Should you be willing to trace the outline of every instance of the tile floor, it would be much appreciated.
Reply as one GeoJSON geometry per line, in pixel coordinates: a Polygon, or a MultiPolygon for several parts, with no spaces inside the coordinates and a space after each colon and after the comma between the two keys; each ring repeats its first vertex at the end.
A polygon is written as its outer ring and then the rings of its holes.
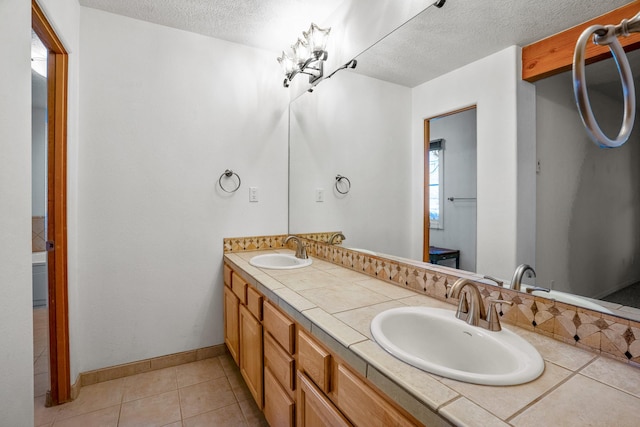
{"type": "Polygon", "coordinates": [[[48,360],[47,309],[34,310],[34,394],[35,426],[59,427],[160,426],[174,427],[217,426],[241,427],[268,426],[246,386],[234,361],[227,355],[87,386],[82,388],[79,396],[75,401],[55,407],[44,408],[45,394],[49,387],[48,360]]]}

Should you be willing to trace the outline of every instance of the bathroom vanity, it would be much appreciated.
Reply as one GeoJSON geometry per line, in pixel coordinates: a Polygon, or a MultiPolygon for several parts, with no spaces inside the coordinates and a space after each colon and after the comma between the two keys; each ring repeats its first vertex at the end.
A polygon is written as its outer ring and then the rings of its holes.
{"type": "MultiPolygon", "coordinates": [[[[595,425],[636,425],[640,396],[640,369],[589,349],[581,343],[574,345],[552,338],[554,332],[514,326],[521,311],[505,308],[502,325],[530,342],[545,359],[545,372],[534,381],[516,386],[488,386],[465,383],[431,374],[404,363],[383,350],[371,337],[369,326],[372,318],[380,312],[394,307],[421,306],[455,310],[455,302],[429,296],[410,288],[388,283],[397,273],[392,260],[366,254],[367,262],[354,252],[309,240],[312,264],[296,270],[278,270],[253,267],[248,261],[256,255],[293,252],[281,244],[283,238],[269,237],[257,246],[238,244],[239,240],[225,240],[224,270],[225,316],[225,343],[237,363],[252,395],[272,426],[354,425],[358,426],[417,425],[515,425],[584,425],[587,420],[595,425]]],[[[452,270],[423,264],[434,269],[437,280],[425,284],[425,288],[446,289],[446,282],[456,279],[452,270]]],[[[514,300],[525,295],[505,290],[502,297],[514,300]]],[[[627,323],[630,330],[640,333],[636,323],[627,323]]],[[[564,305],[556,303],[550,311],[565,309],[564,305]]],[[[574,308],[573,313],[580,316],[588,314],[574,308]]],[[[483,290],[488,295],[494,286],[483,290]]],[[[531,297],[533,301],[542,304],[542,300],[531,297]]],[[[555,319],[559,329],[563,321],[555,319]]]]}

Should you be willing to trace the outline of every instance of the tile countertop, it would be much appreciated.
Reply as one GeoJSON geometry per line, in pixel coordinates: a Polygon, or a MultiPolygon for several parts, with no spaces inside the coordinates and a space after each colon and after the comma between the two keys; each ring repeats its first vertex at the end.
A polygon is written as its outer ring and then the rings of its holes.
{"type": "Polygon", "coordinates": [[[526,339],[535,346],[545,360],[545,371],[539,378],[529,383],[516,386],[487,386],[470,384],[433,375],[413,367],[393,357],[372,340],[369,329],[372,318],[386,309],[404,306],[427,306],[455,310],[455,306],[385,282],[328,262],[314,258],[311,266],[302,269],[286,270],[259,269],[250,265],[249,260],[256,255],[276,252],[293,253],[284,249],[224,254],[225,260],[251,284],[310,331],[332,350],[422,422],[437,425],[447,425],[434,412],[452,424],[464,426],[532,426],[551,425],[572,426],[638,426],[640,422],[640,369],[511,325],[502,325],[526,339]]]}

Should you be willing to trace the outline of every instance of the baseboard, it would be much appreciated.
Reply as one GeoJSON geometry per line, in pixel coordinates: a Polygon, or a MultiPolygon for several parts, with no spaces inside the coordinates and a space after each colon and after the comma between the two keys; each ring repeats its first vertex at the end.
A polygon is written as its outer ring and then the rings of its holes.
{"type": "Polygon", "coordinates": [[[81,387],[138,374],[180,365],[206,359],[215,357],[226,354],[228,351],[224,344],[213,346],[142,360],[115,366],[103,368],[91,371],[80,373],[71,388],[71,396],[73,400],[79,395],[81,387]]]}

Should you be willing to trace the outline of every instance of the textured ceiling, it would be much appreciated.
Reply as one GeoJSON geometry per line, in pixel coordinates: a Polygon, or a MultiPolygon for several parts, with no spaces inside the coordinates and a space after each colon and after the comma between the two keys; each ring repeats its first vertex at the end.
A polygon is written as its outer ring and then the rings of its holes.
{"type": "MultiPolygon", "coordinates": [[[[412,87],[512,45],[522,46],[551,35],[628,3],[630,0],[448,0],[442,9],[430,7],[360,56],[357,72],[412,87]]],[[[298,34],[312,21],[321,23],[342,3],[356,0],[80,0],[80,4],[114,13],[273,51],[275,56],[285,47],[290,45],[298,34]]],[[[371,0],[371,8],[377,3],[371,0]]]]}
{"type": "Polygon", "coordinates": [[[271,51],[275,54],[294,43],[303,30],[307,30],[311,21],[319,24],[343,3],[349,0],[79,0],[81,5],[141,20],[176,28],[271,51]]]}

